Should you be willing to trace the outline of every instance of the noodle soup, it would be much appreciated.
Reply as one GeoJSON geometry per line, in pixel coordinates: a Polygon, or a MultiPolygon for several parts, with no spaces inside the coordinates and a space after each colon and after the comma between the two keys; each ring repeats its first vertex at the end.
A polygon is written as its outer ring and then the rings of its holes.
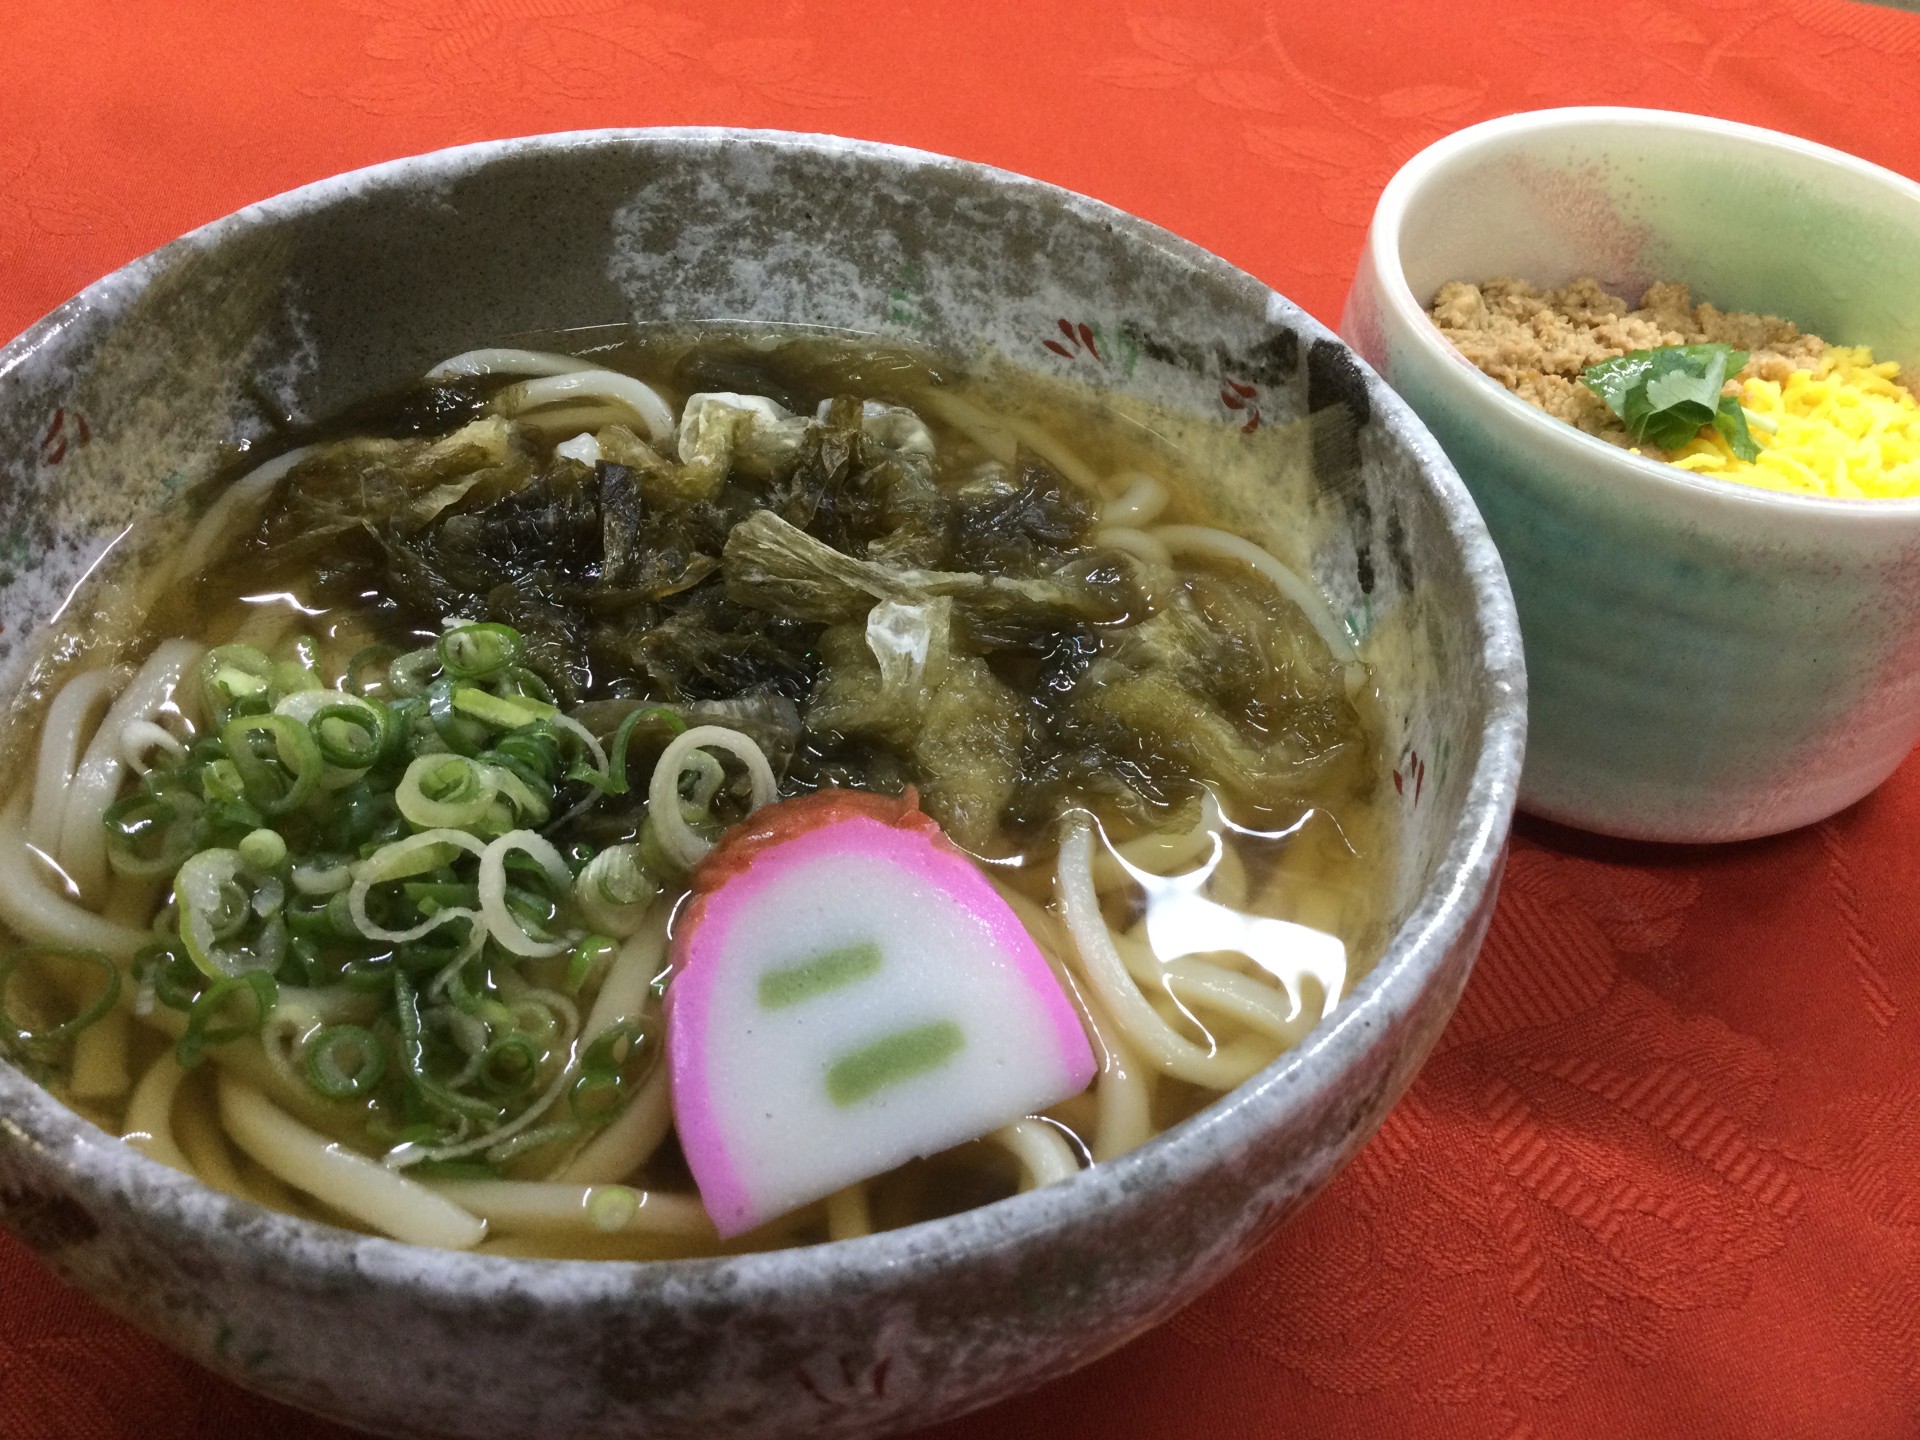
{"type": "Polygon", "coordinates": [[[9,1056],[106,1130],[223,1190],[293,1213],[425,1244],[542,1256],[651,1258],[808,1243],[909,1224],[1061,1179],[1136,1147],[1268,1064],[1333,1009],[1381,948],[1389,861],[1369,676],[1322,596],[1272,555],[1190,509],[1178,451],[1060,391],[818,338],[657,337],[586,357],[495,349],[452,358],[410,392],[336,420],[226,486],[164,574],[139,641],[15,718],[13,782],[0,824],[0,918],[13,934],[0,991],[9,1056]]]}

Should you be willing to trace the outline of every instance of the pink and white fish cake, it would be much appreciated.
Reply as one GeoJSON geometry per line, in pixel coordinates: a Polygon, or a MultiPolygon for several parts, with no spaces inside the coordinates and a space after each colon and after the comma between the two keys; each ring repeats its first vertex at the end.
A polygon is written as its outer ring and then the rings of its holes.
{"type": "Polygon", "coordinates": [[[910,792],[902,799],[839,790],[766,806],[728,836],[694,875],[696,898],[675,931],[676,972],[666,997],[673,1103],[679,1139],[706,1206],[722,1236],[736,1235],[852,1183],[983,1135],[1086,1089],[1097,1063],[1071,1001],[1020,922],[971,860],[950,845],[910,792]]]}

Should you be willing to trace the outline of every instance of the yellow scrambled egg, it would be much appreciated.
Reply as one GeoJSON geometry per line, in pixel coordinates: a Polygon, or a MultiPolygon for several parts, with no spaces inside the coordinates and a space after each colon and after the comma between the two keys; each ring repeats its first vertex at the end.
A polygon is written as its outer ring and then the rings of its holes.
{"type": "Polygon", "coordinates": [[[1794,370],[1784,383],[1750,378],[1738,386],[1742,404],[1750,413],[1750,427],[1762,454],[1753,462],[1736,459],[1726,441],[1711,427],[1672,454],[1673,462],[1691,471],[1761,487],[1831,498],[1860,499],[1920,499],[1920,400],[1896,382],[1900,367],[1894,362],[1875,363],[1868,348],[1831,347],[1812,370],[1794,370]]]}

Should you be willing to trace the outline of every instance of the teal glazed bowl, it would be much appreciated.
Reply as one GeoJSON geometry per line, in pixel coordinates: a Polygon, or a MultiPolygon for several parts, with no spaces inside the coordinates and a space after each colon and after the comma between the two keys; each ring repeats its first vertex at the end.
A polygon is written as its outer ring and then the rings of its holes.
{"type": "Polygon", "coordinates": [[[1868,794],[1920,739],[1920,501],[1834,501],[1770,492],[1692,475],[1589,436],[1528,405],[1463,359],[1425,313],[1443,283],[1510,275],[1549,287],[1590,275],[1634,302],[1651,281],[1678,280],[1723,309],[1779,314],[1834,343],[1864,346],[1920,376],[1920,184],[1804,140],[1713,119],[1650,110],[1581,108],[1513,115],[1458,132],[1417,155],[1389,183],[1378,205],[1340,329],[1433,430],[1475,497],[1508,569],[1521,621],[1530,685],[1530,732],[1520,805],[1545,818],[1622,837],[1679,842],[1727,841],[1785,831],[1826,817],[1868,794]]]}
{"type": "Polygon", "coordinates": [[[309,421],[386,392],[465,348],[583,327],[734,319],[853,331],[963,359],[985,350],[1080,386],[1119,414],[1146,413],[1234,463],[1201,466],[1213,504],[1312,578],[1348,617],[1383,694],[1381,777],[1399,835],[1382,958],[1304,1042],[1190,1121],[1071,1179],[931,1222],[832,1244],[703,1260],[552,1262],[418,1248],[260,1209],[146,1158],[0,1062],[0,1221],[67,1279],[200,1362],[264,1394],[376,1433],[469,1440],[785,1440],[876,1435],[927,1424],[1038,1385],[1125,1343],[1221,1278],[1329,1179],[1380,1124],[1453,1012],[1493,907],[1522,757],[1525,689],[1517,626],[1497,555],[1453,469],[1409,409],[1325,329],[1256,279],[1140,220],[1034,181],[935,155],[826,137],[711,130],[593,132],[486,143],[347,174],[247,208],[107,277],[0,351],[0,533],[24,536],[31,559],[0,570],[0,697],[25,694],[80,648],[110,644],[129,619],[101,578],[192,533],[195,492],[228,441],[265,435],[273,410],[309,421]],[[71,645],[45,644],[60,606],[71,645]]]}

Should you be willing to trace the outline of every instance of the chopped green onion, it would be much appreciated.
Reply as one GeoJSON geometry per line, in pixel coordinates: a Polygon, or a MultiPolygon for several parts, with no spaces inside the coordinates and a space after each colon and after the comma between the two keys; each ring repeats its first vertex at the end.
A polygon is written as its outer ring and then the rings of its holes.
{"type": "Polygon", "coordinates": [[[409,764],[394,795],[401,814],[412,824],[424,829],[477,827],[485,819],[498,793],[491,769],[466,755],[442,753],[422,755],[409,764]]]}
{"type": "Polygon", "coordinates": [[[464,624],[445,632],[438,642],[438,654],[441,666],[448,675],[457,680],[474,680],[488,677],[512,667],[522,654],[523,642],[519,632],[504,624],[490,623],[464,624]]]}
{"type": "Polygon", "coordinates": [[[601,1233],[618,1233],[631,1225],[640,1212],[641,1200],[637,1191],[625,1185],[603,1185],[590,1188],[586,1200],[586,1210],[590,1224],[601,1233]]]}
{"type": "Polygon", "coordinates": [[[148,789],[120,800],[106,809],[104,820],[108,830],[107,857],[116,873],[134,879],[153,879],[172,874],[194,847],[194,824],[203,806],[190,794],[161,796],[148,789]]]}
{"type": "Polygon", "coordinates": [[[235,715],[261,712],[269,707],[275,663],[260,650],[250,646],[234,644],[213,648],[203,659],[200,672],[202,693],[209,713],[221,724],[235,715]]]}
{"type": "Polygon", "coordinates": [[[310,728],[287,715],[264,714],[237,717],[222,727],[221,736],[229,759],[239,771],[247,799],[265,814],[278,816],[300,807],[315,793],[325,763],[310,728]],[[262,736],[271,743],[263,750],[255,741],[262,736]]]}
{"type": "Polygon", "coordinates": [[[541,1050],[531,1036],[516,1032],[493,1041],[484,1051],[479,1071],[479,1080],[484,1089],[497,1096],[506,1097],[522,1094],[531,1087],[536,1079],[541,1058],[541,1050]]]}
{"type": "Polygon", "coordinates": [[[323,691],[324,687],[318,675],[308,664],[298,661],[282,661],[275,664],[272,689],[275,702],[298,693],[323,691]]]}
{"type": "Polygon", "coordinates": [[[563,986],[567,994],[576,994],[600,963],[618,949],[618,942],[610,936],[595,934],[586,937],[576,946],[570,958],[563,986]]]}
{"type": "Polygon", "coordinates": [[[665,707],[654,706],[636,709],[624,719],[616,732],[609,750],[610,767],[609,776],[613,793],[624,794],[628,791],[627,772],[627,751],[632,734],[639,725],[664,722],[672,735],[678,735],[688,728],[684,719],[665,707]]]}
{"type": "Polygon", "coordinates": [[[552,717],[556,712],[553,706],[541,701],[519,697],[509,698],[496,695],[474,686],[462,685],[452,689],[451,702],[455,710],[505,730],[512,730],[552,717]]]}
{"type": "Polygon", "coordinates": [[[257,873],[276,872],[287,861],[288,850],[285,840],[276,830],[260,828],[250,832],[239,841],[236,849],[245,867],[257,873]]]}
{"type": "Polygon", "coordinates": [[[322,1029],[308,1040],[302,1051],[302,1065],[309,1083],[316,1092],[329,1099],[348,1099],[364,1095],[376,1087],[385,1073],[386,1050],[374,1032],[358,1025],[337,1024],[322,1029]]]}
{"type": "Polygon", "coordinates": [[[229,1043],[258,1032],[278,999],[278,989],[272,975],[261,970],[217,980],[196,999],[188,1011],[187,1027],[176,1047],[176,1059],[183,1069],[197,1068],[207,1047],[229,1043]],[[238,1000],[244,1008],[238,1016],[231,1015],[232,1003],[238,1000]]]}
{"type": "Polygon", "coordinates": [[[169,1008],[181,1011],[187,1010],[205,987],[205,978],[182,948],[162,942],[141,948],[132,959],[133,972],[142,992],[151,991],[153,999],[169,1008]]]}
{"type": "Polygon", "coordinates": [[[244,861],[237,850],[216,848],[195,853],[181,867],[174,880],[181,938],[195,965],[210,979],[219,980],[253,972],[273,972],[284,955],[286,922],[275,914],[249,939],[245,938],[257,916],[254,888],[243,880],[244,861]]]}
{"type": "Polygon", "coordinates": [[[713,800],[725,781],[725,771],[721,762],[707,751],[695,749],[682,762],[680,785],[684,802],[700,812],[709,811],[713,800]]]}
{"type": "Polygon", "coordinates": [[[348,703],[330,704],[318,710],[308,722],[317,746],[327,763],[348,770],[363,770],[378,762],[386,747],[391,721],[386,708],[371,701],[360,700],[348,703]]]}
{"type": "Polygon", "coordinates": [[[53,946],[33,946],[0,957],[0,1038],[22,1048],[41,1052],[67,1041],[101,1019],[116,1004],[121,988],[121,973],[113,960],[100,951],[53,946]],[[69,1018],[40,1028],[22,1022],[7,1003],[6,996],[14,976],[30,963],[42,968],[50,966],[81,967],[98,971],[103,978],[99,990],[69,1018]]]}
{"type": "Polygon", "coordinates": [[[488,726],[477,718],[460,713],[455,707],[453,682],[444,678],[433,682],[426,693],[427,714],[435,734],[447,749],[459,754],[473,756],[488,743],[491,732],[488,726]]]}
{"type": "Polygon", "coordinates": [[[432,682],[431,677],[439,667],[439,652],[437,646],[430,646],[405,653],[392,660],[388,668],[387,682],[390,689],[399,697],[412,697],[424,694],[432,682]]]}
{"type": "Polygon", "coordinates": [[[345,691],[368,698],[386,685],[386,668],[398,653],[393,646],[385,644],[373,644],[355,653],[347,663],[342,682],[345,691]]]}

